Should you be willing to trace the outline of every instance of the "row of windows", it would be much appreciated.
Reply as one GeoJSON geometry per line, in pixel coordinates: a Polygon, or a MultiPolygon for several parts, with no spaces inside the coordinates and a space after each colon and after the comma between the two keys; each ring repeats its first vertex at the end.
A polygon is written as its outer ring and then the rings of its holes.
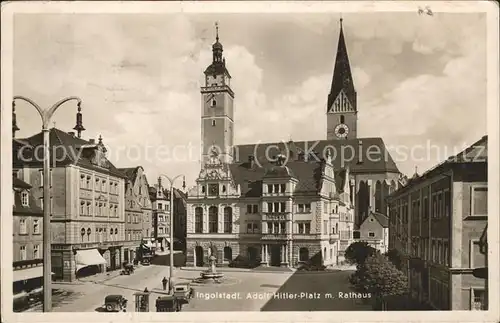
{"type": "MultiPolygon", "coordinates": [[[[23,234],[23,235],[31,233],[29,232],[28,231],[28,220],[23,218],[19,220],[19,234],[23,234]]],[[[37,219],[32,219],[32,234],[40,234],[41,232],[40,228],[41,220],[37,219]]]]}
{"type": "MultiPolygon", "coordinates": [[[[132,223],[136,224],[142,222],[139,220],[142,215],[134,214],[127,214],[127,223],[132,223]]],[[[149,218],[146,217],[146,218],[149,223],[149,218]]]]}
{"type": "Polygon", "coordinates": [[[162,214],[158,215],[158,222],[160,223],[164,222],[168,223],[170,222],[169,219],[170,219],[169,215],[160,215],[162,214]]]}
{"type": "MultiPolygon", "coordinates": [[[[126,235],[127,241],[141,240],[142,238],[142,231],[138,230],[126,230],[126,235]]],[[[148,234],[147,232],[146,237],[148,234]]]]}
{"type": "Polygon", "coordinates": [[[267,212],[271,213],[274,212],[286,212],[286,203],[284,202],[275,202],[271,203],[267,203],[267,212]]]}
{"type": "MultiPolygon", "coordinates": [[[[95,241],[97,242],[112,241],[119,241],[118,228],[110,228],[109,230],[109,234],[107,228],[97,228],[95,232],[95,241]]],[[[88,242],[92,242],[90,238],[92,234],[92,230],[90,228],[84,229],[86,228],[82,228],[80,231],[81,239],[82,242],[86,241],[88,242]]]]}
{"type": "Polygon", "coordinates": [[[446,239],[433,239],[416,237],[414,236],[411,240],[411,246],[410,248],[412,257],[419,257],[427,261],[430,261],[437,264],[448,266],[449,264],[449,241],[446,239]]]}
{"type": "MultiPolygon", "coordinates": [[[[218,208],[215,206],[210,206],[209,209],[209,217],[208,222],[209,228],[209,233],[218,233],[218,208]]],[[[233,218],[232,215],[232,207],[224,207],[224,233],[231,233],[232,231],[233,218]]],[[[203,233],[203,207],[196,207],[195,212],[195,233],[203,233]]]]}
{"type": "Polygon", "coordinates": [[[169,203],[167,204],[158,203],[158,210],[164,210],[168,212],[170,211],[170,205],[169,203]]]}
{"type": "MultiPolygon", "coordinates": [[[[33,244],[32,257],[31,259],[40,259],[42,258],[41,251],[41,247],[39,244],[35,244],[34,246],[33,244]]],[[[25,245],[21,245],[19,248],[19,255],[20,261],[28,260],[27,250],[27,246],[25,245]]]]}
{"type": "Polygon", "coordinates": [[[93,185],[92,178],[92,176],[82,174],[80,177],[80,188],[83,189],[94,189],[95,191],[108,192],[108,187],[109,189],[109,193],[114,194],[118,194],[119,192],[118,182],[110,181],[109,183],[104,179],[96,178],[95,181],[95,185],[93,185]]]}
{"type": "Polygon", "coordinates": [[[286,191],[286,184],[268,184],[267,187],[267,193],[285,193],[286,191]]]}
{"type": "Polygon", "coordinates": [[[80,206],[80,216],[91,216],[95,214],[97,216],[103,216],[118,217],[118,205],[110,203],[108,207],[106,202],[95,202],[94,210],[92,207],[92,202],[88,201],[81,201],[80,206]]]}
{"type": "MultiPolygon", "coordinates": [[[[448,188],[444,190],[435,192],[431,195],[431,209],[429,209],[429,200],[427,196],[423,196],[422,201],[418,199],[412,201],[411,204],[412,217],[414,222],[420,222],[420,219],[424,220],[428,220],[429,216],[433,219],[437,220],[442,218],[446,218],[450,216],[451,208],[451,194],[448,188]]],[[[487,203],[488,188],[485,186],[475,186],[471,188],[470,205],[470,216],[487,216],[487,203]]],[[[408,223],[408,204],[406,203],[397,204],[399,205],[391,208],[391,223],[395,224],[399,222],[406,224],[408,223]]]]}
{"type": "Polygon", "coordinates": [[[169,234],[170,232],[170,227],[158,227],[158,233],[161,234],[169,234]]]}

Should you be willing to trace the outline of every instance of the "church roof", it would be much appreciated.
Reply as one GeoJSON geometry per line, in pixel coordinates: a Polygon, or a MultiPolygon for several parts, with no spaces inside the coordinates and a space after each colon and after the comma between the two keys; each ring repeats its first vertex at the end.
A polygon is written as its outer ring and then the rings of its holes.
{"type": "MultiPolygon", "coordinates": [[[[318,141],[284,142],[259,144],[253,144],[239,145],[235,146],[233,155],[236,162],[243,163],[248,161],[250,156],[253,156],[257,165],[261,165],[266,164],[268,159],[272,159],[280,153],[289,158],[285,165],[290,166],[290,161],[299,161],[302,159],[301,154],[314,152],[316,157],[310,159],[317,161],[325,159],[328,151],[333,151],[331,156],[334,169],[339,170],[343,168],[349,167],[351,173],[355,174],[364,173],[380,173],[384,172],[395,173],[400,173],[394,161],[388,151],[382,138],[375,137],[373,138],[365,138],[342,140],[322,140],[318,141]]],[[[298,175],[293,168],[294,174],[298,175]]]]}
{"type": "Polygon", "coordinates": [[[328,96],[327,111],[330,109],[332,104],[343,89],[347,97],[355,109],[357,110],[356,93],[354,86],[349,59],[342,26],[342,19],[341,24],[334,69],[331,88],[330,92],[328,96]]]}
{"type": "MultiPolygon", "coordinates": [[[[88,169],[118,177],[125,178],[126,176],[121,172],[108,160],[108,168],[99,167],[93,164],[90,157],[78,150],[88,147],[94,147],[98,145],[93,142],[82,139],[56,128],[49,129],[49,135],[51,151],[51,163],[54,159],[56,167],[61,167],[72,164],[88,169]]],[[[40,132],[30,137],[18,140],[18,142],[23,142],[28,144],[33,148],[22,150],[22,157],[17,154],[19,147],[18,145],[13,145],[13,168],[20,167],[43,167],[43,159],[33,155],[37,152],[36,147],[43,145],[43,133],[40,132]]]]}

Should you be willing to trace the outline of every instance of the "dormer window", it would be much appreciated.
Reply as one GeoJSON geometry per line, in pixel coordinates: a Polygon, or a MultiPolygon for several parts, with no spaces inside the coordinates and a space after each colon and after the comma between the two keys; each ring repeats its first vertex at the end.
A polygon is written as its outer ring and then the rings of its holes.
{"type": "Polygon", "coordinates": [[[25,207],[29,206],[29,196],[27,191],[23,191],[21,194],[21,200],[22,206],[26,206],[25,207]]]}

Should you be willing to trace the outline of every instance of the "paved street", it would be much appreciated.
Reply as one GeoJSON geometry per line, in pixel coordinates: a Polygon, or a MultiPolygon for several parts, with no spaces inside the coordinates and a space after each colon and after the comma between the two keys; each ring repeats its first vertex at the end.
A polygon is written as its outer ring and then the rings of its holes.
{"type": "MultiPolygon", "coordinates": [[[[339,310],[371,310],[371,304],[363,304],[362,300],[351,297],[343,298],[339,296],[339,292],[346,293],[351,291],[348,280],[351,271],[321,272],[307,272],[257,271],[226,269],[219,269],[226,274],[222,284],[194,285],[196,297],[183,307],[183,311],[284,311],[339,310]],[[288,299],[294,295],[297,299],[288,299]],[[326,296],[328,292],[334,297],[326,296]]],[[[169,276],[169,267],[153,265],[138,268],[135,273],[129,276],[123,275],[110,278],[105,275],[87,279],[77,284],[55,284],[53,287],[71,297],[54,296],[54,312],[86,312],[101,311],[105,295],[120,294],[129,300],[127,311],[131,312],[135,311],[135,301],[133,294],[147,287],[152,293],[150,297],[150,311],[155,311],[155,299],[163,293],[161,279],[169,276]]],[[[186,268],[175,270],[175,282],[190,281],[199,277],[201,269],[186,268]]]]}
{"type": "Polygon", "coordinates": [[[293,274],[283,286],[279,289],[278,294],[284,297],[299,296],[295,299],[273,298],[262,308],[262,311],[345,311],[353,310],[354,311],[368,310],[372,309],[370,302],[363,303],[363,299],[358,299],[348,293],[352,291],[348,279],[352,271],[315,272],[308,272],[298,271],[293,274]]]}

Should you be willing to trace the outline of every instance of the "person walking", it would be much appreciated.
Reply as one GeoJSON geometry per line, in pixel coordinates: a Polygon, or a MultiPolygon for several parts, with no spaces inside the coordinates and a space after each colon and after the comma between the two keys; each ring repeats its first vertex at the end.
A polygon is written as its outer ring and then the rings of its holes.
{"type": "Polygon", "coordinates": [[[163,277],[162,282],[163,290],[166,290],[168,279],[167,281],[166,277],[163,277]]]}

